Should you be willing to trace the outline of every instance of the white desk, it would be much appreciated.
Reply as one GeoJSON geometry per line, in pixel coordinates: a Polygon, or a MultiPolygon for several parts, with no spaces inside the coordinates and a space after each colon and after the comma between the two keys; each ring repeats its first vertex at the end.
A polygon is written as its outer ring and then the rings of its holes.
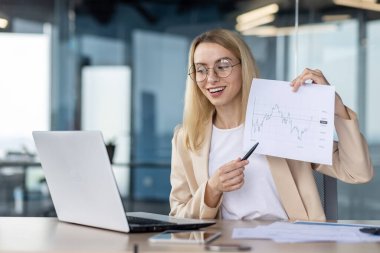
{"type": "MultiPolygon", "coordinates": [[[[54,218],[7,217],[0,217],[0,251],[47,252],[133,252],[133,245],[138,244],[139,252],[205,252],[202,245],[178,245],[174,244],[168,245],[151,244],[146,240],[154,233],[132,234],[127,234],[59,222],[54,218]]],[[[284,252],[300,253],[311,252],[320,252],[327,253],[331,252],[352,253],[380,252],[380,243],[363,243],[359,244],[339,243],[314,243],[280,244],[267,240],[247,240],[235,241],[231,239],[231,235],[233,227],[251,227],[264,223],[256,221],[218,221],[216,225],[206,228],[206,230],[218,230],[222,231],[222,236],[214,242],[233,243],[237,242],[252,246],[252,252],[260,253],[267,252],[279,253],[284,252]]],[[[356,221],[360,223],[380,224],[380,221],[356,221]]]]}

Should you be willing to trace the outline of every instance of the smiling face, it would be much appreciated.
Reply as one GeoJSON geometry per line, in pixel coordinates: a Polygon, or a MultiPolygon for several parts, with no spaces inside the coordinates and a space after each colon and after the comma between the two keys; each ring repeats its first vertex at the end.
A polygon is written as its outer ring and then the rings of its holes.
{"type": "Polygon", "coordinates": [[[230,107],[233,108],[241,106],[241,93],[242,83],[241,64],[239,64],[239,59],[230,52],[230,51],[218,44],[214,43],[203,42],[197,46],[194,52],[194,65],[196,70],[207,68],[208,70],[208,74],[205,80],[197,83],[198,86],[202,92],[216,108],[230,107]],[[226,77],[219,77],[215,72],[213,68],[216,63],[222,64],[227,60],[234,66],[230,75],[226,77]]]}

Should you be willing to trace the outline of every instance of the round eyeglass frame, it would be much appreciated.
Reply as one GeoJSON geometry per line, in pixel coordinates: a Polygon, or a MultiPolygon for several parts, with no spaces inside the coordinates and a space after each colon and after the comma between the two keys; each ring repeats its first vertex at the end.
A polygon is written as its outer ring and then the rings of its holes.
{"type": "Polygon", "coordinates": [[[233,71],[233,67],[237,66],[237,65],[241,64],[241,63],[240,59],[239,62],[235,64],[232,64],[230,59],[220,59],[217,63],[216,62],[212,68],[210,68],[205,67],[205,68],[207,71],[205,76],[204,79],[200,80],[196,80],[196,72],[194,63],[189,69],[189,70],[188,74],[193,81],[197,83],[200,83],[206,80],[208,76],[209,72],[210,69],[214,69],[213,70],[217,77],[222,78],[226,78],[231,75],[232,71],[233,71]],[[217,65],[221,60],[223,60],[227,61],[230,65],[231,69],[229,73],[225,76],[220,76],[219,74],[215,69],[217,65]],[[194,73],[194,78],[193,76],[194,73]]]}

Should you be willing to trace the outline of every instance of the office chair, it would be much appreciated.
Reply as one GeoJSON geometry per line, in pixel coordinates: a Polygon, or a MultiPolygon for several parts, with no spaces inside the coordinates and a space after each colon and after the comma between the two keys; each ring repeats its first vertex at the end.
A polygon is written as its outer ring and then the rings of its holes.
{"type": "Polygon", "coordinates": [[[321,200],[327,220],[337,220],[337,182],[336,178],[333,178],[315,171],[313,171],[314,177],[316,181],[317,186],[321,200]]]}

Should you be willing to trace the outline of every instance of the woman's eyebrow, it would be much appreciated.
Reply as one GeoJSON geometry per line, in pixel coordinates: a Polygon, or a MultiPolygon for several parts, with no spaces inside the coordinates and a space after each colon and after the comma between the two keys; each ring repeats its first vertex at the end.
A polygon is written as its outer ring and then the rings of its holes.
{"type": "MultiPolygon", "coordinates": [[[[231,60],[232,62],[232,59],[231,58],[226,56],[227,57],[222,57],[214,61],[214,64],[219,61],[225,59],[231,60]]],[[[198,65],[208,65],[206,63],[200,62],[196,62],[193,64],[198,65]]]]}

